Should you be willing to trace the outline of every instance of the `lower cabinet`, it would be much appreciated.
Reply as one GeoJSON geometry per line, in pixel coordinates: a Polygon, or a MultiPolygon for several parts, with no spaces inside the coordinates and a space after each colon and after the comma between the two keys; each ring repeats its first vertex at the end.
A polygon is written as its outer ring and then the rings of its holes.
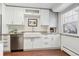
{"type": "Polygon", "coordinates": [[[26,50],[31,49],[33,48],[32,45],[32,40],[30,39],[24,39],[24,50],[28,49],[26,50]]]}
{"type": "Polygon", "coordinates": [[[48,47],[46,48],[56,49],[60,49],[60,35],[51,35],[53,36],[43,37],[42,42],[43,47],[45,48],[48,47]]]}
{"type": "Polygon", "coordinates": [[[10,35],[5,34],[2,36],[3,42],[3,51],[6,52],[10,52],[10,35]]]}
{"type": "Polygon", "coordinates": [[[61,35],[61,49],[63,50],[70,55],[75,56],[79,56],[79,44],[78,46],[79,42],[79,37],[73,36],[71,36],[61,35]]]}
{"type": "Polygon", "coordinates": [[[40,48],[38,49],[43,48],[42,45],[42,40],[40,38],[36,38],[32,40],[33,45],[33,49],[37,49],[40,48]]]}
{"type": "Polygon", "coordinates": [[[55,36],[48,37],[50,36],[47,37],[47,36],[39,38],[24,38],[24,51],[30,50],[43,49],[59,49],[60,47],[60,41],[59,37],[60,39],[59,35],[55,37],[55,36]]]}
{"type": "Polygon", "coordinates": [[[4,43],[0,42],[0,56],[3,56],[3,44],[4,43]]]}

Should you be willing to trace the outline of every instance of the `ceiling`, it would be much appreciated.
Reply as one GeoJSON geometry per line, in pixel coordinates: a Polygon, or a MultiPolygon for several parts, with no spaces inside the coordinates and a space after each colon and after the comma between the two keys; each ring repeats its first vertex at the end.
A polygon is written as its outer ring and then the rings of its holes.
{"type": "Polygon", "coordinates": [[[58,3],[7,3],[7,5],[18,6],[24,7],[28,7],[39,8],[45,8],[50,9],[56,5],[58,3]]]}
{"type": "Polygon", "coordinates": [[[51,9],[56,12],[56,9],[59,13],[58,9],[59,10],[58,8],[61,7],[63,9],[64,7],[64,10],[66,5],[66,7],[68,6],[73,3],[6,3],[6,5],[15,6],[23,7],[34,8],[40,8],[51,9]],[[63,7],[60,6],[63,5],[63,7]]]}

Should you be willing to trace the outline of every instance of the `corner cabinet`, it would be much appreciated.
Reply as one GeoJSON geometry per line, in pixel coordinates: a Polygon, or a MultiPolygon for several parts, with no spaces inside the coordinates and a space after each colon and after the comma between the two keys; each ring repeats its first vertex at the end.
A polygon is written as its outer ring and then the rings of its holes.
{"type": "Polygon", "coordinates": [[[49,25],[49,10],[47,10],[41,9],[40,12],[40,24],[43,25],[49,25]]]}
{"type": "Polygon", "coordinates": [[[23,8],[15,7],[6,7],[5,9],[6,19],[7,21],[8,19],[7,24],[19,24],[17,25],[21,24],[19,25],[23,24],[24,20],[24,15],[23,17],[24,13],[24,9],[23,8]]]}

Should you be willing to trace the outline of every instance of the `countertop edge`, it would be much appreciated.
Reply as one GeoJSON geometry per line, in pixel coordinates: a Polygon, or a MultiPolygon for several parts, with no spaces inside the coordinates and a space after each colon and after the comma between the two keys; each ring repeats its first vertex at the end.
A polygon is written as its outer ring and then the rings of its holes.
{"type": "Polygon", "coordinates": [[[70,34],[64,33],[60,33],[60,35],[69,36],[79,38],[79,35],[75,34],[70,34]]]}

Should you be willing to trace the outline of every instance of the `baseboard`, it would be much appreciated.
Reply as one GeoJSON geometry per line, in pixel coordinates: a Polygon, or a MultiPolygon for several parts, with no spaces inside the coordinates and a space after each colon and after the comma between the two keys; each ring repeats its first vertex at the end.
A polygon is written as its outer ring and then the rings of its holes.
{"type": "Polygon", "coordinates": [[[66,47],[64,45],[63,47],[63,51],[72,56],[79,56],[79,54],[66,47]]]}
{"type": "Polygon", "coordinates": [[[39,50],[44,50],[55,49],[60,49],[60,47],[52,47],[50,48],[40,48],[28,49],[24,49],[24,51],[28,51],[39,50]]]}

